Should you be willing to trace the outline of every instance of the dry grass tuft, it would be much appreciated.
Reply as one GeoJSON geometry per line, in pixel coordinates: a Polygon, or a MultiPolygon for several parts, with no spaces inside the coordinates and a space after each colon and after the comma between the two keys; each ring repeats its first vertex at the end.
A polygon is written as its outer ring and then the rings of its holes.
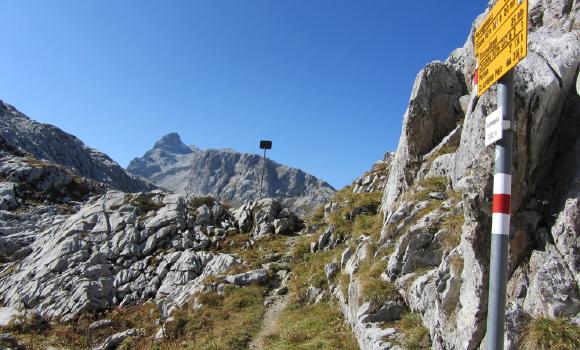
{"type": "Polygon", "coordinates": [[[524,332],[523,341],[523,347],[526,349],[535,349],[546,350],[550,349],[557,350],[565,350],[580,349],[580,327],[575,325],[565,318],[558,318],[554,319],[544,318],[538,318],[530,321],[524,332]]]}

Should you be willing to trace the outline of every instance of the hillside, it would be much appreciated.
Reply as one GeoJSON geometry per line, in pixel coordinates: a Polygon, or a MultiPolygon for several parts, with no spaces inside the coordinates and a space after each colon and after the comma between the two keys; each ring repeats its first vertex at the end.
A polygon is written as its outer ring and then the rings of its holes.
{"type": "Polygon", "coordinates": [[[156,187],[142,179],[127,174],[122,167],[106,155],[86,145],[76,137],[63,131],[55,126],[36,122],[25,115],[12,106],[7,104],[0,100],[0,135],[9,143],[33,155],[34,157],[64,166],[78,175],[103,183],[120,190],[128,192],[135,192],[151,190],[156,187]]]}

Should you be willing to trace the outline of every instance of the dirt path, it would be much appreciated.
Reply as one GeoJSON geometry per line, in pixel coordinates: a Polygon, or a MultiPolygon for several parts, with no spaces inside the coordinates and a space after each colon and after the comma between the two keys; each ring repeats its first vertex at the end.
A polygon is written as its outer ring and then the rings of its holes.
{"type": "Polygon", "coordinates": [[[267,307],[262,323],[262,325],[258,333],[249,345],[249,349],[254,350],[265,349],[264,341],[266,337],[275,333],[277,326],[277,322],[279,317],[281,313],[286,307],[289,301],[289,297],[286,293],[286,295],[272,297],[272,301],[267,307]]]}
{"type": "MultiPolygon", "coordinates": [[[[290,299],[289,292],[283,295],[276,295],[268,297],[269,301],[266,308],[260,329],[249,345],[249,350],[267,350],[265,341],[268,336],[275,334],[277,327],[278,320],[281,314],[286,307],[290,299]]],[[[291,251],[296,242],[297,237],[293,237],[288,240],[288,251],[291,251]]],[[[284,281],[283,285],[287,285],[284,281]]]]}

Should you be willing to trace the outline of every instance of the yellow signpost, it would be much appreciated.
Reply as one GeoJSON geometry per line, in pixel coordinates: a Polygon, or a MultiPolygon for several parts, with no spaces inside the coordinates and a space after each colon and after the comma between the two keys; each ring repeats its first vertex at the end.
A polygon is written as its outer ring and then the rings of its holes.
{"type": "Polygon", "coordinates": [[[521,60],[527,55],[528,9],[528,0],[498,0],[484,21],[475,31],[475,50],[479,65],[478,76],[478,96],[480,96],[521,60]]]}
{"type": "Polygon", "coordinates": [[[478,96],[482,95],[492,85],[497,82],[497,110],[486,117],[486,132],[485,145],[495,144],[495,165],[494,174],[489,276],[486,336],[488,350],[503,350],[505,329],[509,238],[511,214],[512,149],[515,131],[514,117],[514,66],[527,55],[528,0],[497,0],[495,4],[484,21],[475,31],[475,51],[478,62],[478,96]]]}

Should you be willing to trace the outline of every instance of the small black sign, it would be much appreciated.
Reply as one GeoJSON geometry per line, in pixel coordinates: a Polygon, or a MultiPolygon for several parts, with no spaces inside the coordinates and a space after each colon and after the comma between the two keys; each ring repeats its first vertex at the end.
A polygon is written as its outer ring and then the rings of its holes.
{"type": "Polygon", "coordinates": [[[268,140],[261,140],[260,143],[260,148],[263,149],[271,149],[272,147],[272,141],[268,140]]]}

